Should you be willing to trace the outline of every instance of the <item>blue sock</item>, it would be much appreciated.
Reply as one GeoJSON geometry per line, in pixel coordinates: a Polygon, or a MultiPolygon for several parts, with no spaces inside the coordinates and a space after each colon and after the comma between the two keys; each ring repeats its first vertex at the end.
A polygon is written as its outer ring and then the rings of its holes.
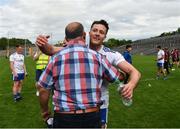
{"type": "Polygon", "coordinates": [[[15,99],[17,96],[16,94],[12,96],[14,96],[15,99]]]}
{"type": "Polygon", "coordinates": [[[21,97],[20,93],[18,93],[16,94],[17,98],[18,99],[22,98],[21,97]]]}
{"type": "Polygon", "coordinates": [[[20,96],[20,93],[15,94],[18,96],[20,96]]]}
{"type": "Polygon", "coordinates": [[[15,95],[17,94],[13,95],[14,100],[16,101],[17,99],[17,95],[15,95]]]}

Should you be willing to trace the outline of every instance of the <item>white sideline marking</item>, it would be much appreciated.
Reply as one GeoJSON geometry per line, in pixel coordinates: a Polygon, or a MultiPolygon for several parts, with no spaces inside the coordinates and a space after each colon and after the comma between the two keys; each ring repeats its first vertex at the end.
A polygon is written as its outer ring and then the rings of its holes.
{"type": "Polygon", "coordinates": [[[146,81],[155,80],[155,78],[146,78],[148,79],[139,80],[143,82],[146,81]]]}
{"type": "MultiPolygon", "coordinates": [[[[140,83],[142,81],[142,82],[154,80],[158,80],[155,78],[149,78],[141,80],[140,79],[140,83]]],[[[176,77],[167,77],[167,81],[168,79],[172,79],[176,77]]]]}

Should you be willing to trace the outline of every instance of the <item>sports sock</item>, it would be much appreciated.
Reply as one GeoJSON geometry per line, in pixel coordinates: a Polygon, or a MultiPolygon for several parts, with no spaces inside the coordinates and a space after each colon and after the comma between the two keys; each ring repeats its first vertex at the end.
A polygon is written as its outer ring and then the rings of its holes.
{"type": "Polygon", "coordinates": [[[21,99],[21,94],[19,93],[16,94],[17,98],[17,99],[21,99]]]}
{"type": "Polygon", "coordinates": [[[14,101],[18,100],[17,99],[17,94],[14,94],[13,97],[14,101]]]}

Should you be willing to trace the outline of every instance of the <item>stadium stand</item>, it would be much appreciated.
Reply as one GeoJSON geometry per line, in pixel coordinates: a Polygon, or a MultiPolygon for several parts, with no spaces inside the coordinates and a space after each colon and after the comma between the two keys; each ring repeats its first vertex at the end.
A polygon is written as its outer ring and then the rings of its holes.
{"type": "MultiPolygon", "coordinates": [[[[180,34],[176,34],[176,35],[160,37],[157,37],[145,39],[135,41],[131,44],[133,48],[134,49],[130,52],[133,54],[148,55],[152,55],[156,54],[157,50],[156,52],[156,48],[159,44],[162,48],[166,47],[169,48],[170,51],[175,48],[176,48],[180,49],[180,34]]],[[[118,51],[121,53],[123,53],[125,50],[125,46],[127,45],[123,45],[115,48],[113,48],[113,50],[118,51]]],[[[6,56],[7,50],[0,50],[0,56],[6,56]]],[[[36,49],[34,45],[33,45],[29,47],[32,47],[32,52],[33,54],[36,49]]],[[[14,52],[15,50],[15,48],[10,48],[10,54],[14,52]]],[[[27,53],[27,55],[32,55],[28,53],[27,53]]]]}
{"type": "MultiPolygon", "coordinates": [[[[170,49],[168,50],[171,50],[175,48],[176,48],[180,49],[180,34],[176,34],[176,35],[161,37],[158,37],[146,39],[139,40],[135,41],[131,44],[133,49],[131,53],[134,54],[147,55],[151,55],[156,53],[157,51],[156,52],[156,48],[159,44],[162,48],[166,47],[170,49]]],[[[124,46],[118,46],[120,47],[113,48],[113,50],[118,51],[121,53],[124,52],[125,48],[126,45],[122,45],[124,46]]]]}

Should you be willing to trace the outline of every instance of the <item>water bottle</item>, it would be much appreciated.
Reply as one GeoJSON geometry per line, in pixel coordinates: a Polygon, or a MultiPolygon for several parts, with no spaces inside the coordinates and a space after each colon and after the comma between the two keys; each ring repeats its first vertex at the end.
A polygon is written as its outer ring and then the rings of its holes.
{"type": "MultiPolygon", "coordinates": [[[[132,97],[131,99],[120,96],[122,97],[122,103],[126,106],[128,107],[132,105],[133,101],[132,102],[132,97]]],[[[124,85],[122,82],[120,85],[119,83],[119,86],[117,90],[120,91],[123,89],[124,85]]]]}

